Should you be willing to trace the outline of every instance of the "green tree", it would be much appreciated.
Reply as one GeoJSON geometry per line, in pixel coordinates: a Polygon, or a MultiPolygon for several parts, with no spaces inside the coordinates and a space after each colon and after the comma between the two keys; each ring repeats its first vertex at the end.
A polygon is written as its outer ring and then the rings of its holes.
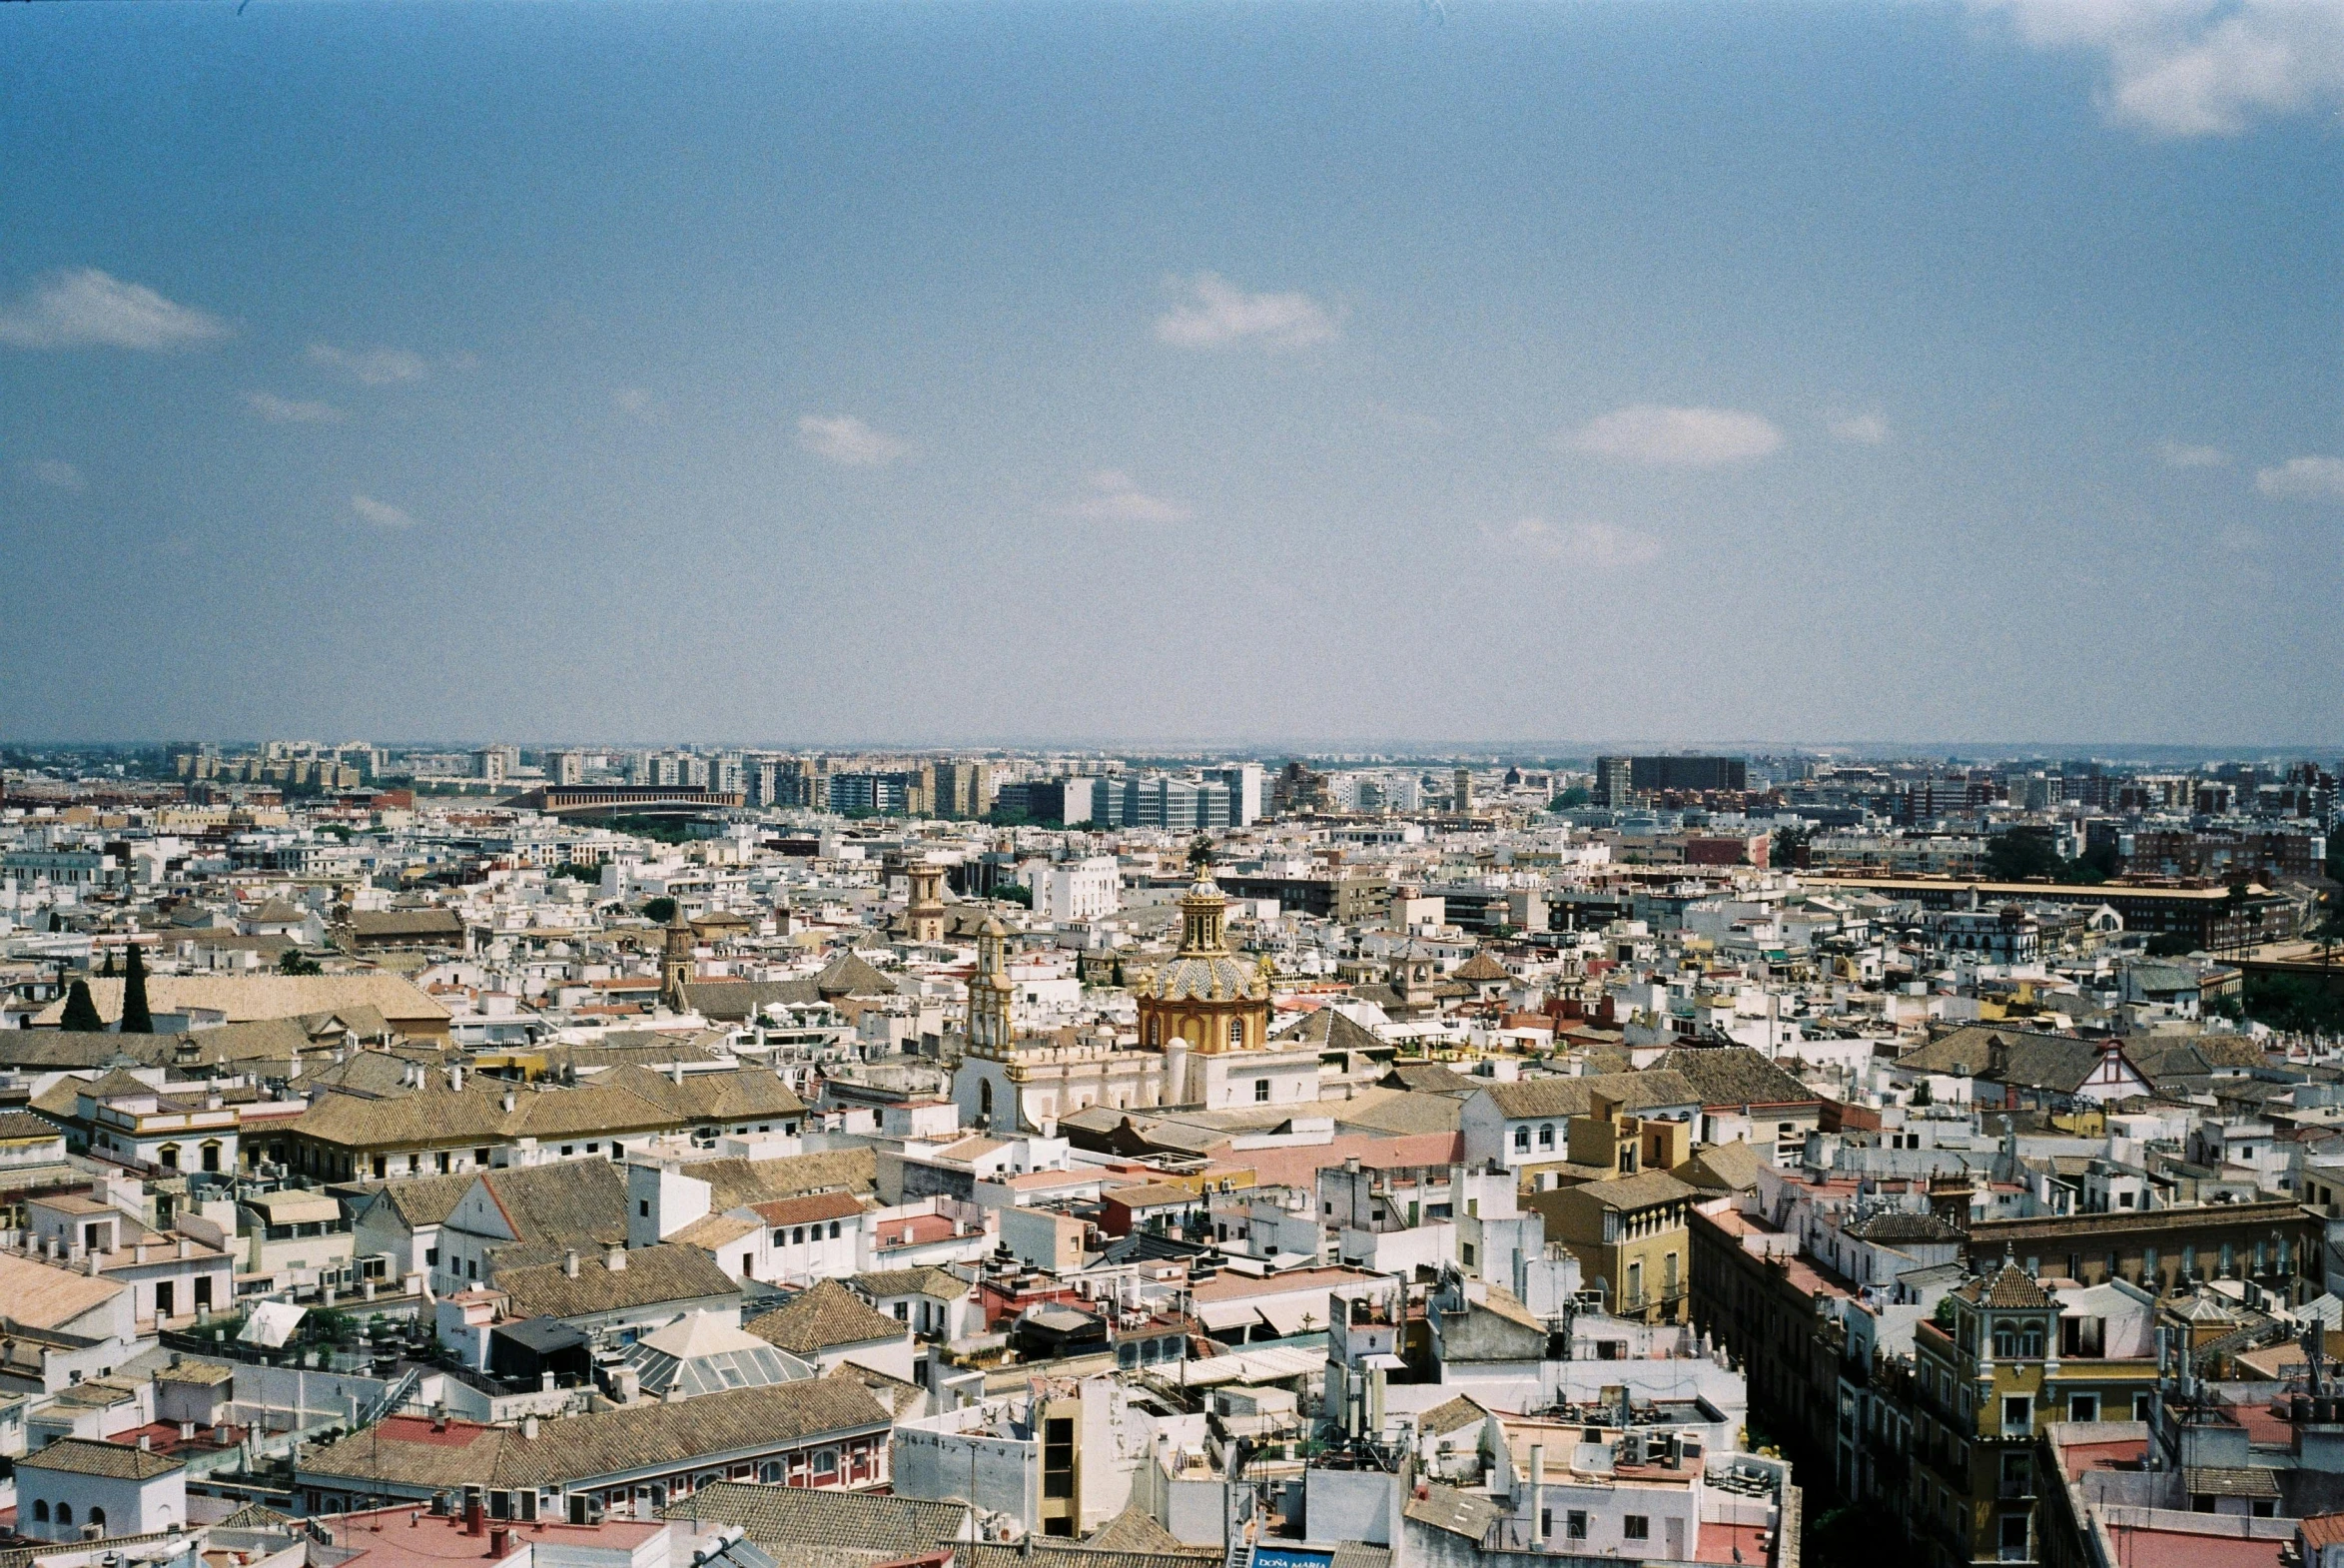
{"type": "Polygon", "coordinates": [[[118,974],[115,951],[110,948],[105,953],[104,962],[99,972],[100,978],[117,978],[118,974]]]}
{"type": "Polygon", "coordinates": [[[600,867],[572,862],[565,862],[554,869],[552,876],[590,884],[599,884],[601,876],[600,867]]]}
{"type": "Polygon", "coordinates": [[[134,942],[128,949],[119,1029],[121,1033],[150,1035],[156,1032],[149,1004],[142,947],[134,942]]]}
{"type": "Polygon", "coordinates": [[[103,1032],[103,1021],[96,1007],[87,980],[77,978],[71,983],[61,1022],[62,1030],[77,1032],[103,1032]]]}
{"type": "Polygon", "coordinates": [[[1987,843],[1984,865],[1987,881],[2013,882],[2033,877],[2050,877],[2059,873],[2062,863],[2047,834],[2012,828],[1993,836],[1987,843]]]}
{"type": "Polygon", "coordinates": [[[1587,787],[1574,785],[1563,790],[1550,801],[1549,810],[1558,812],[1586,806],[1592,801],[1592,793],[1587,787]]]}
{"type": "Polygon", "coordinates": [[[283,953],[278,966],[278,974],[289,976],[316,976],[324,973],[322,965],[296,948],[283,953]]]}
{"type": "Polygon", "coordinates": [[[673,898],[662,896],[648,900],[642,907],[642,913],[653,922],[663,926],[673,919],[676,909],[676,903],[673,898]]]}

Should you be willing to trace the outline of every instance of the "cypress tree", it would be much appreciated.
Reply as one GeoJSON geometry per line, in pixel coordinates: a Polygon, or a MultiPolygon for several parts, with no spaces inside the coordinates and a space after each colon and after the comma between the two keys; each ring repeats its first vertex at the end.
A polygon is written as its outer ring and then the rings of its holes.
{"type": "Polygon", "coordinates": [[[153,1034],[155,1030],[147,996],[146,975],[142,949],[134,943],[129,950],[125,972],[121,1016],[119,1028],[121,1033],[153,1034]]]}
{"type": "Polygon", "coordinates": [[[116,978],[118,974],[116,966],[116,956],[114,950],[109,948],[105,955],[104,964],[99,972],[100,978],[116,978]]]}
{"type": "Polygon", "coordinates": [[[96,1008],[87,981],[77,977],[71,984],[61,1020],[61,1029],[73,1032],[102,1032],[104,1028],[102,1019],[96,1008]]]}

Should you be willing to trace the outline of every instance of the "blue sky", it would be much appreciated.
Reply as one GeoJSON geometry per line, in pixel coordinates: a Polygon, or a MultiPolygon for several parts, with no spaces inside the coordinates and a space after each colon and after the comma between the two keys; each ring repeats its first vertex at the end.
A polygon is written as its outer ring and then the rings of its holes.
{"type": "Polygon", "coordinates": [[[380,4],[0,6],[0,536],[11,569],[0,736],[56,738],[258,735],[748,740],[1985,739],[2335,745],[2344,739],[2344,14],[2332,6],[2187,0],[1950,5],[1514,4],[380,4]]]}

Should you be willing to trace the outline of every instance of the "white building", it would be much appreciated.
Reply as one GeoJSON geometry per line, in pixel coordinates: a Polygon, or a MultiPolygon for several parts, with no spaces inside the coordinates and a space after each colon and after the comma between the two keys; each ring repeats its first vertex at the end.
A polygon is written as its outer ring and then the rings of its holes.
{"type": "Polygon", "coordinates": [[[104,1536],[136,1536],[162,1532],[187,1522],[185,1471],[179,1461],[130,1445],[73,1437],[60,1440],[16,1462],[18,1531],[47,1540],[80,1540],[87,1526],[104,1536]]]}
{"type": "Polygon", "coordinates": [[[1038,868],[1034,876],[1034,906],[1037,916],[1059,922],[1095,919],[1120,910],[1120,876],[1113,856],[1092,856],[1078,861],[1062,862],[1038,868]]]}

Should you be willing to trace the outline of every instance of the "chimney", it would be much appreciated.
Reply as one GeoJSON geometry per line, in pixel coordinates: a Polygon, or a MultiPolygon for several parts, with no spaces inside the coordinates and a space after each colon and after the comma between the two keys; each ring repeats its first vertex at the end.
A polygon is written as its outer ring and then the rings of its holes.
{"type": "Polygon", "coordinates": [[[487,1557],[498,1561],[511,1553],[511,1532],[509,1526],[499,1524],[490,1531],[487,1557]]]}
{"type": "Polygon", "coordinates": [[[625,1246],[615,1244],[606,1248],[603,1260],[606,1270],[613,1273],[623,1271],[628,1266],[625,1246]]]}
{"type": "Polygon", "coordinates": [[[177,1242],[177,1256],[183,1260],[192,1256],[193,1242],[191,1238],[183,1236],[177,1242]]]}
{"type": "Polygon", "coordinates": [[[483,1497],[477,1489],[467,1487],[464,1500],[463,1515],[465,1534],[477,1537],[483,1535],[485,1519],[483,1497]]]}
{"type": "Polygon", "coordinates": [[[143,1452],[152,1451],[152,1439],[151,1434],[141,1433],[137,1445],[139,1450],[143,1452]]]}
{"type": "Polygon", "coordinates": [[[533,1440],[537,1437],[539,1428],[539,1417],[533,1413],[524,1416],[521,1425],[521,1434],[524,1440],[533,1440]]]}
{"type": "Polygon", "coordinates": [[[1529,1447],[1528,1475],[1531,1492],[1531,1503],[1534,1508],[1537,1504],[1538,1494],[1544,1483],[1544,1444],[1534,1444],[1529,1447]]]}
{"type": "Polygon", "coordinates": [[[87,1253],[84,1260],[86,1274],[91,1277],[98,1277],[101,1271],[101,1258],[99,1253],[95,1251],[87,1253]]]}
{"type": "Polygon", "coordinates": [[[460,1063],[449,1067],[449,1079],[451,1091],[461,1092],[463,1085],[464,1070],[460,1063]]]}
{"type": "Polygon", "coordinates": [[[148,1260],[148,1244],[142,1241],[134,1244],[134,1264],[145,1264],[148,1260]]]}
{"type": "Polygon", "coordinates": [[[579,1274],[579,1256],[577,1251],[573,1248],[565,1251],[563,1261],[564,1276],[573,1279],[577,1278],[579,1274]]]}
{"type": "Polygon", "coordinates": [[[517,1107],[517,1096],[512,1090],[506,1090],[501,1097],[501,1108],[504,1114],[509,1115],[513,1114],[517,1107]]]}

